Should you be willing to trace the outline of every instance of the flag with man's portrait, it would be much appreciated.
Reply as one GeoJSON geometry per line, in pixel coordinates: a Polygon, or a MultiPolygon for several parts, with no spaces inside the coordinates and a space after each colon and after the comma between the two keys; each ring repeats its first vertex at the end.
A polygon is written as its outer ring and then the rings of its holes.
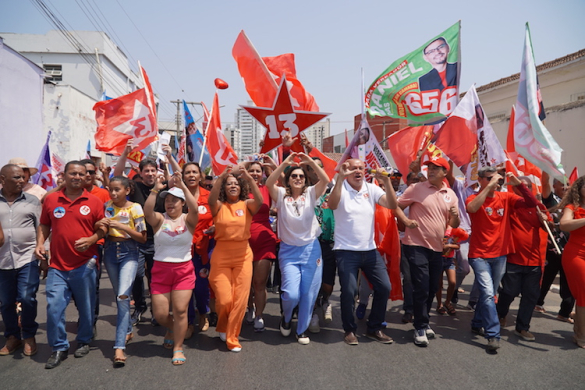
{"type": "Polygon", "coordinates": [[[460,58],[460,21],[431,39],[418,49],[395,61],[375,79],[365,93],[365,107],[371,116],[387,116],[395,118],[407,118],[410,125],[435,123],[444,120],[454,110],[458,103],[459,89],[459,78],[461,65],[460,58]]]}

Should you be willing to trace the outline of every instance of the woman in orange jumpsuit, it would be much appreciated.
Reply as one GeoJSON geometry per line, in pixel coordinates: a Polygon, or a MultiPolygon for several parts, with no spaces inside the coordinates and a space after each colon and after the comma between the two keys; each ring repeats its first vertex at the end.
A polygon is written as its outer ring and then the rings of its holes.
{"type": "Polygon", "coordinates": [[[238,170],[241,175],[237,178],[232,171],[232,166],[228,166],[218,179],[210,193],[209,204],[214,221],[216,246],[210,260],[211,266],[209,277],[209,281],[216,297],[216,309],[218,313],[218,321],[216,329],[222,341],[225,341],[229,350],[235,352],[241,351],[241,345],[238,340],[251,286],[253,254],[248,242],[252,218],[259,210],[263,202],[263,198],[254,180],[245,169],[238,170]],[[254,199],[248,199],[248,191],[253,193],[254,199]]]}

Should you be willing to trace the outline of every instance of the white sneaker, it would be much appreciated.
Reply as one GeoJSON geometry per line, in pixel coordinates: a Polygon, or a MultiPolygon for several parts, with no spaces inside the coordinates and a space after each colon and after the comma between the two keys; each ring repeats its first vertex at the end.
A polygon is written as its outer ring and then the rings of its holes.
{"type": "Polygon", "coordinates": [[[224,332],[219,332],[219,337],[221,341],[226,342],[226,333],[224,332]]]}
{"type": "Polygon", "coordinates": [[[436,334],[435,333],[430,327],[431,326],[427,326],[426,330],[425,331],[426,335],[428,339],[432,339],[435,338],[436,334]]]}
{"type": "Polygon", "coordinates": [[[246,314],[245,319],[246,323],[251,324],[255,323],[254,322],[255,317],[255,313],[254,309],[252,309],[248,308],[246,314]]]}
{"type": "Polygon", "coordinates": [[[312,316],[308,330],[312,333],[319,333],[320,331],[319,322],[319,318],[317,314],[315,312],[312,316]]]}
{"type": "Polygon", "coordinates": [[[236,352],[236,353],[241,351],[243,349],[240,347],[235,347],[230,350],[232,352],[236,352]]]}
{"type": "Polygon", "coordinates": [[[262,317],[256,317],[254,320],[254,332],[259,333],[259,332],[263,332],[265,329],[264,321],[262,317]]]}
{"type": "Polygon", "coordinates": [[[426,346],[429,344],[428,338],[426,333],[424,329],[420,329],[420,330],[415,329],[414,332],[414,341],[415,345],[426,346]]]}
{"type": "Polygon", "coordinates": [[[328,324],[332,322],[332,307],[331,303],[327,300],[325,302],[324,300],[322,304],[323,314],[324,320],[326,324],[328,324]]]}
{"type": "Polygon", "coordinates": [[[310,342],[310,340],[308,336],[307,337],[305,333],[300,334],[302,335],[296,335],[298,343],[302,345],[308,345],[310,342]]]}

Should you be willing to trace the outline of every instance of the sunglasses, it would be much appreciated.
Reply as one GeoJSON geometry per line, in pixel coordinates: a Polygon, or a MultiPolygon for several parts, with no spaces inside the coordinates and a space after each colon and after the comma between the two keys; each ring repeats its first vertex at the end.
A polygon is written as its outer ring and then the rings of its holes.
{"type": "Polygon", "coordinates": [[[94,175],[96,174],[96,171],[94,170],[87,170],[87,172],[86,170],[87,174],[94,175]]]}
{"type": "Polygon", "coordinates": [[[299,178],[300,179],[304,179],[305,177],[305,175],[303,174],[291,174],[291,178],[295,179],[299,178]]]}

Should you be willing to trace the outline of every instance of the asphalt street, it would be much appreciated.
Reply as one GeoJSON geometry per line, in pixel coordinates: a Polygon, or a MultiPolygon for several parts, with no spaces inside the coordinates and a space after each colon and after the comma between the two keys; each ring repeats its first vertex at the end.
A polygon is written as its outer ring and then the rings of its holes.
{"type": "MultiPolygon", "coordinates": [[[[531,330],[537,338],[533,343],[520,340],[513,332],[518,299],[514,302],[508,318],[508,325],[502,332],[501,348],[495,355],[485,351],[486,340],[470,333],[470,322],[473,312],[458,305],[457,316],[439,315],[432,311],[431,324],[438,336],[424,349],[413,344],[413,325],[401,323],[401,301],[389,302],[386,318],[388,323],[387,334],[394,338],[394,344],[384,345],[365,338],[365,319],[358,322],[359,346],[349,346],[344,343],[340,317],[338,284],[332,297],[334,321],[317,334],[310,334],[311,342],[305,346],[298,344],[293,336],[284,339],[278,330],[279,316],[278,295],[268,292],[268,303],[265,315],[266,332],[255,334],[251,325],[243,324],[241,337],[243,349],[240,353],[229,352],[213,328],[195,335],[185,345],[186,365],[176,367],[171,365],[171,352],[162,347],[164,329],[150,325],[148,312],[145,321],[135,328],[134,338],[127,348],[128,359],[125,368],[114,369],[112,365],[116,316],[115,303],[108,277],[104,271],[102,278],[100,313],[97,336],[88,355],[77,360],[73,356],[77,316],[75,306],[71,303],[67,310],[67,328],[72,346],[68,359],[55,369],[45,370],[44,365],[51,353],[46,336],[46,313],[45,284],[43,280],[38,294],[39,308],[38,354],[32,357],[23,356],[21,349],[12,355],[0,357],[0,389],[78,389],[90,387],[94,389],[320,389],[450,389],[576,389],[585,387],[585,350],[579,350],[571,340],[572,325],[555,320],[561,298],[550,291],[545,306],[547,313],[534,315],[531,330]]],[[[464,282],[465,293],[461,295],[461,303],[466,305],[472,274],[464,282]]],[[[4,325],[0,321],[0,331],[4,332],[4,325]]]]}

